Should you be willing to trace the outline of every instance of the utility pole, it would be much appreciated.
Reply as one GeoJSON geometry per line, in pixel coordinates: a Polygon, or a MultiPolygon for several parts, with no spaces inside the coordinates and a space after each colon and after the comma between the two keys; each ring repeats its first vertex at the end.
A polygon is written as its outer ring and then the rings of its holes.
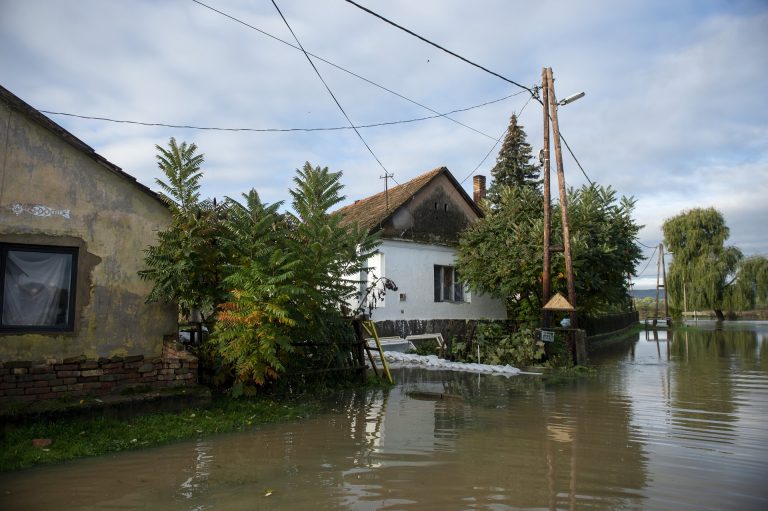
{"type": "MultiPolygon", "coordinates": [[[[550,172],[550,157],[549,153],[550,149],[549,132],[549,89],[546,68],[542,68],[542,75],[543,125],[544,144],[542,149],[543,183],[544,210],[543,214],[544,230],[544,242],[542,284],[542,303],[546,304],[549,300],[551,296],[551,223],[550,219],[551,209],[550,172]]],[[[549,328],[551,319],[551,312],[543,309],[543,314],[542,323],[544,328],[549,328]]]]}
{"type": "Polygon", "coordinates": [[[389,211],[388,187],[388,179],[394,177],[394,173],[388,173],[386,171],[384,176],[380,176],[380,179],[384,179],[385,181],[385,194],[386,208],[387,214],[389,211]]]}
{"type": "Polygon", "coordinates": [[[667,285],[666,273],[664,257],[664,246],[661,242],[658,247],[659,253],[657,264],[657,274],[656,297],[656,301],[655,316],[653,322],[654,327],[657,322],[658,316],[660,293],[660,288],[664,288],[665,310],[665,320],[669,325],[669,315],[667,285]]]}
{"type": "MultiPolygon", "coordinates": [[[[568,300],[574,309],[570,314],[571,328],[578,328],[577,320],[575,284],[573,276],[567,202],[563,165],[557,110],[557,102],[554,89],[553,73],[551,68],[546,68],[545,72],[547,84],[549,109],[551,114],[557,172],[563,232],[563,249],[565,261],[568,295],[568,300]]],[[[548,147],[548,131],[546,131],[545,139],[548,147]]]]}

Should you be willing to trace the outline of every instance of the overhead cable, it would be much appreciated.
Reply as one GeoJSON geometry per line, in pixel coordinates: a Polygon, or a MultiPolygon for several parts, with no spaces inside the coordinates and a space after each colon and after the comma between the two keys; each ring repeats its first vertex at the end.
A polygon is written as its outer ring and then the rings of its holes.
{"type": "MultiPolygon", "coordinates": [[[[495,143],[486,154],[477,166],[460,181],[461,185],[480,168],[497,146],[504,136],[506,132],[507,128],[506,128],[495,142],[495,143]]],[[[531,95],[516,116],[521,116],[526,107],[530,102],[533,97],[531,95]]]]}
{"type": "MultiPolygon", "coordinates": [[[[448,116],[451,112],[444,114],[430,107],[375,82],[313,53],[307,52],[310,56],[335,68],[374,86],[435,114],[468,129],[493,140],[493,137],[462,122],[448,116]]],[[[302,48],[269,33],[259,28],[222,11],[208,5],[198,0],[190,0],[193,2],[214,12],[246,27],[256,31],[266,36],[293,48],[301,52],[302,48]]]]}
{"type": "Polygon", "coordinates": [[[503,76],[456,53],[402,26],[377,13],[351,0],[344,0],[349,3],[391,25],[439,49],[469,64],[503,80],[527,91],[532,95],[534,95],[533,89],[519,83],[503,76]]]}
{"type": "MultiPolygon", "coordinates": [[[[356,128],[368,128],[418,122],[443,117],[449,114],[468,111],[492,104],[497,103],[518,95],[524,91],[522,91],[504,97],[468,107],[452,110],[444,114],[394,121],[390,121],[352,126],[298,128],[241,128],[219,127],[184,125],[165,123],[128,120],[69,113],[44,110],[39,109],[40,112],[52,115],[59,115],[91,120],[96,120],[109,122],[183,129],[242,132],[303,132],[348,130],[356,128]]],[[[494,140],[496,139],[490,136],[488,137],[494,140]]]]}
{"type": "Polygon", "coordinates": [[[354,127],[354,124],[334,94],[326,82],[310,57],[304,49],[301,43],[276,3],[275,0],[271,0],[278,13],[282,19],[304,54],[306,58],[321,81],[337,106],[354,130],[358,137],[373,157],[385,172],[386,173],[390,173],[387,169],[376,155],[362,136],[358,129],[354,127]]]}
{"type": "Polygon", "coordinates": [[[638,276],[643,275],[646,269],[647,269],[651,262],[653,258],[653,257],[658,249],[658,247],[657,246],[654,250],[654,251],[648,258],[648,262],[647,262],[645,267],[644,268],[641,272],[639,272],[638,276]]]}

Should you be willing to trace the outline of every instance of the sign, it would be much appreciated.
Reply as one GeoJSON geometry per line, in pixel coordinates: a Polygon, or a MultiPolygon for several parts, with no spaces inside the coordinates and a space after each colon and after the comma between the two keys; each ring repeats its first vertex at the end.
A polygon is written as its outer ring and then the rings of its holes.
{"type": "Polygon", "coordinates": [[[554,342],[555,338],[555,332],[553,331],[545,330],[541,330],[540,333],[540,337],[541,341],[546,342],[554,342]]]}

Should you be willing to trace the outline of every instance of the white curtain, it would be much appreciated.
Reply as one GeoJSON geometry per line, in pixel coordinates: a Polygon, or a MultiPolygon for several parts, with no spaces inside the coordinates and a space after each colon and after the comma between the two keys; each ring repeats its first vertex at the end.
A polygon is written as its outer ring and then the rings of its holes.
{"type": "Polygon", "coordinates": [[[12,250],[8,250],[7,255],[4,280],[2,321],[4,326],[67,326],[69,319],[69,300],[72,265],[72,254],[12,250]]]}

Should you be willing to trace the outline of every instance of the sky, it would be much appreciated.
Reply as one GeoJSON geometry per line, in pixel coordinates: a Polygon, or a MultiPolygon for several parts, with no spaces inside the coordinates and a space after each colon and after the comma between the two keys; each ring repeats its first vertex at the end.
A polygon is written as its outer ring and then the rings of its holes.
{"type": "MultiPolygon", "coordinates": [[[[663,221],[690,208],[712,206],[721,211],[732,234],[728,242],[748,254],[768,255],[768,4],[763,0],[592,0],[575,2],[490,0],[358,0],[362,5],[507,79],[530,88],[540,83],[542,67],[552,67],[558,100],[583,90],[586,97],[558,109],[560,130],[585,171],[564,153],[566,186],[582,186],[588,179],[636,199],[634,218],[642,226],[639,242],[653,248],[661,242],[663,221]]],[[[358,129],[369,149],[352,129],[317,131],[226,131],[183,129],[109,122],[48,114],[55,121],[144,184],[157,190],[156,145],[166,146],[170,137],[196,144],[205,157],[202,196],[237,198],[254,187],[265,202],[288,201],[295,170],[307,162],[343,172],[345,204],[384,190],[384,173],[394,173],[394,183],[402,183],[435,167],[446,166],[471,194],[472,174],[489,175],[511,115],[517,114],[536,155],[542,146],[542,110],[527,91],[441,51],[342,0],[274,0],[304,49],[325,60],[312,61],[353,124],[362,125],[406,121],[477,106],[451,116],[358,129]]],[[[297,44],[271,0],[204,0],[205,6],[191,0],[0,0],[0,84],[37,109],[110,119],[204,127],[266,129],[349,128],[349,123],[303,54],[281,41],[297,44]]],[[[655,287],[656,261],[652,248],[643,248],[647,259],[638,266],[635,288],[655,287]]]]}

